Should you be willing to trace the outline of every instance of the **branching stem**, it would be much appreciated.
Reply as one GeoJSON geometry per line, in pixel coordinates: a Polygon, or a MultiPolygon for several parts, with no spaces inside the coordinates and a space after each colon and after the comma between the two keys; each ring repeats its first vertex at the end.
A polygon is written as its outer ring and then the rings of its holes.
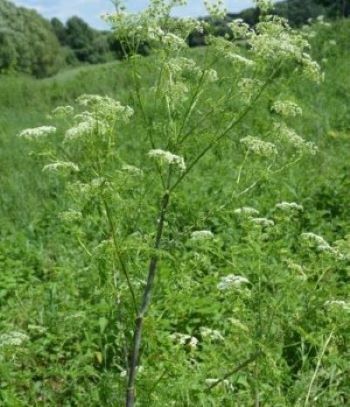
{"type": "Polygon", "coordinates": [[[140,308],[136,319],[134,332],[133,343],[131,351],[131,358],[129,372],[126,400],[126,407],[134,407],[136,395],[135,388],[135,383],[140,350],[141,346],[142,332],[144,320],[150,305],[154,282],[156,275],[158,262],[159,258],[157,252],[160,246],[164,228],[165,219],[170,197],[170,193],[167,189],[163,196],[159,212],[159,216],[157,220],[157,230],[154,245],[155,252],[152,256],[149,263],[147,282],[144,291],[140,308]]]}

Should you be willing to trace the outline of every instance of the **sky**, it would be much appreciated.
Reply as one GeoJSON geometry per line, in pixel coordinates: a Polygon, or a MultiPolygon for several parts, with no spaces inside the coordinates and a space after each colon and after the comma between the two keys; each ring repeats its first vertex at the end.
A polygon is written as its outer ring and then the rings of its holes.
{"type": "MultiPolygon", "coordinates": [[[[77,15],[82,18],[92,26],[96,28],[102,29],[107,27],[100,17],[102,13],[113,11],[113,6],[111,0],[11,0],[16,4],[35,9],[46,18],[56,17],[63,21],[73,15],[77,15]]],[[[202,0],[188,0],[188,5],[185,7],[181,7],[174,11],[174,15],[181,16],[198,16],[206,14],[202,0]]],[[[253,0],[225,0],[226,8],[231,12],[236,12],[253,5],[253,0]]],[[[124,0],[128,10],[134,12],[141,10],[147,6],[149,0],[124,0]]]]}

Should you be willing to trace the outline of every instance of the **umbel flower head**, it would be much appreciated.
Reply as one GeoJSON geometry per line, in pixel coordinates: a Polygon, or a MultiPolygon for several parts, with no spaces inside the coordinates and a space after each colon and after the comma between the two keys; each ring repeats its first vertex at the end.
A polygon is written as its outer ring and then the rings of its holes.
{"type": "Polygon", "coordinates": [[[303,211],[303,206],[298,204],[294,202],[287,202],[283,201],[275,205],[275,208],[280,210],[288,212],[291,211],[303,211]]]}
{"type": "Polygon", "coordinates": [[[259,211],[254,208],[250,207],[241,207],[243,208],[238,208],[234,210],[234,212],[236,215],[240,215],[248,217],[259,215],[259,211]]]}
{"type": "Polygon", "coordinates": [[[211,231],[207,230],[199,230],[201,231],[196,231],[192,232],[191,236],[191,240],[209,240],[214,238],[214,234],[211,231]]]}
{"type": "Polygon", "coordinates": [[[57,130],[56,127],[52,126],[43,126],[39,127],[26,129],[22,131],[19,133],[19,137],[24,138],[30,140],[34,140],[44,138],[50,135],[55,134],[57,130]]]}
{"type": "Polygon", "coordinates": [[[222,277],[220,281],[217,285],[218,289],[223,291],[235,288],[240,288],[242,285],[251,283],[250,282],[246,277],[238,275],[229,274],[228,276],[222,277]]]}
{"type": "Polygon", "coordinates": [[[29,336],[21,332],[15,331],[11,331],[13,332],[5,333],[0,335],[0,349],[1,347],[10,346],[21,346],[22,344],[30,339],[29,336]]]}
{"type": "Polygon", "coordinates": [[[246,147],[248,151],[259,156],[266,158],[270,158],[274,156],[278,153],[276,146],[272,143],[263,141],[263,140],[250,136],[248,136],[244,138],[239,141],[246,147]]]}
{"type": "Polygon", "coordinates": [[[183,157],[170,153],[172,152],[161,150],[163,149],[153,149],[148,152],[148,156],[152,158],[158,159],[161,163],[166,163],[170,165],[174,165],[178,167],[181,171],[185,171],[186,169],[186,165],[183,157]]]}

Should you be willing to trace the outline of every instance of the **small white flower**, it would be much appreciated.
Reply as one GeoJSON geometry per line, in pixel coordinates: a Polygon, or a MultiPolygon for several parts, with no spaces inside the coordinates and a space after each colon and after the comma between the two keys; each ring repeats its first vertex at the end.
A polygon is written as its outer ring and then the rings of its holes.
{"type": "Polygon", "coordinates": [[[235,211],[233,212],[238,215],[250,216],[259,215],[259,211],[254,208],[250,207],[244,207],[233,210],[235,211]]]}
{"type": "Polygon", "coordinates": [[[298,204],[294,202],[286,202],[285,201],[278,203],[275,207],[283,211],[289,211],[294,210],[299,211],[303,211],[303,206],[298,204]]]}
{"type": "Polygon", "coordinates": [[[21,346],[22,344],[30,339],[29,336],[21,332],[13,331],[14,332],[5,333],[0,335],[0,348],[6,346],[21,346]]]}
{"type": "Polygon", "coordinates": [[[199,231],[195,231],[191,233],[191,239],[194,240],[207,240],[212,239],[214,238],[214,234],[211,231],[207,230],[201,230],[199,231]]]}
{"type": "Polygon", "coordinates": [[[62,169],[64,170],[68,169],[74,171],[74,172],[78,172],[79,171],[79,167],[75,164],[72,162],[67,162],[59,161],[54,163],[48,164],[43,167],[43,171],[56,172],[62,169]]]}
{"type": "Polygon", "coordinates": [[[82,219],[82,213],[79,211],[73,210],[69,210],[67,211],[62,212],[59,214],[59,218],[63,221],[68,223],[78,221],[82,219]]]}
{"type": "Polygon", "coordinates": [[[212,83],[217,81],[219,79],[217,71],[213,69],[210,69],[205,72],[207,81],[212,83]]]}
{"type": "Polygon", "coordinates": [[[195,349],[196,348],[198,343],[198,339],[196,337],[186,334],[176,333],[174,333],[170,335],[171,340],[178,343],[180,345],[184,346],[186,345],[190,347],[191,349],[195,349]]]}
{"type": "Polygon", "coordinates": [[[125,163],[122,167],[122,170],[127,172],[133,175],[143,176],[143,171],[139,168],[135,166],[126,164],[125,163]]]}
{"type": "Polygon", "coordinates": [[[203,338],[208,338],[214,341],[223,341],[225,340],[221,333],[217,330],[213,330],[209,328],[205,327],[201,327],[200,330],[201,334],[203,338]]]}
{"type": "Polygon", "coordinates": [[[270,227],[274,226],[274,221],[266,218],[251,218],[251,222],[257,225],[264,227],[270,227]]]}
{"type": "Polygon", "coordinates": [[[308,142],[303,138],[297,134],[294,130],[288,127],[285,123],[281,122],[275,122],[274,125],[274,132],[277,138],[278,138],[283,142],[285,142],[293,147],[300,152],[309,154],[314,155],[316,154],[318,150],[316,145],[312,142],[308,142]]]}
{"type": "Polygon", "coordinates": [[[161,150],[163,149],[153,149],[148,152],[148,156],[152,158],[156,158],[160,160],[161,162],[165,162],[169,164],[170,165],[174,165],[178,166],[181,171],[185,171],[186,169],[186,165],[183,157],[170,153],[172,152],[161,150]]]}
{"type": "Polygon", "coordinates": [[[311,232],[305,232],[301,234],[301,238],[305,241],[317,246],[318,247],[326,247],[330,248],[330,246],[325,240],[323,237],[311,232]]]}
{"type": "Polygon", "coordinates": [[[219,290],[227,290],[233,288],[239,288],[244,284],[249,284],[249,280],[245,277],[243,276],[231,274],[221,278],[220,282],[216,285],[219,290]]]}
{"type": "Polygon", "coordinates": [[[41,126],[41,127],[25,129],[19,133],[19,137],[31,140],[43,138],[56,133],[57,129],[53,126],[41,126]]]}
{"type": "Polygon", "coordinates": [[[90,118],[86,120],[79,123],[66,131],[64,141],[66,142],[89,136],[95,131],[97,124],[97,122],[92,118],[90,118]]]}
{"type": "Polygon", "coordinates": [[[190,342],[189,340],[188,346],[192,349],[196,349],[198,343],[198,339],[195,337],[191,337],[190,342]]]}
{"type": "Polygon", "coordinates": [[[247,66],[252,66],[256,63],[255,62],[238,54],[232,52],[228,52],[225,57],[230,60],[236,62],[240,63],[247,66]]]}
{"type": "Polygon", "coordinates": [[[63,118],[69,116],[70,116],[74,113],[74,109],[72,106],[68,105],[66,106],[59,106],[54,109],[51,114],[53,115],[51,116],[63,118]]]}
{"type": "Polygon", "coordinates": [[[272,105],[271,110],[282,116],[287,117],[295,117],[299,115],[302,115],[302,109],[295,103],[291,101],[286,100],[284,101],[277,101],[272,105]]]}
{"type": "Polygon", "coordinates": [[[269,158],[274,156],[278,153],[277,148],[273,143],[263,141],[263,140],[250,136],[248,136],[244,138],[239,141],[247,148],[247,150],[257,155],[262,157],[269,158]]]}

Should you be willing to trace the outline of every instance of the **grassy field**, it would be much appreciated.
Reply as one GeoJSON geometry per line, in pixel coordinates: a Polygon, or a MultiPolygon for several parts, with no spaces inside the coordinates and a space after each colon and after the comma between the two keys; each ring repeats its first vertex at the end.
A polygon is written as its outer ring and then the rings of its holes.
{"type": "MultiPolygon", "coordinates": [[[[261,180],[253,190],[242,197],[233,198],[233,191],[242,157],[235,140],[229,139],[209,153],[177,192],[172,203],[175,214],[167,221],[176,225],[177,237],[167,235],[167,248],[151,314],[146,324],[145,367],[139,378],[140,406],[251,406],[255,389],[259,388],[262,406],[285,406],[304,405],[333,406],[348,405],[350,389],[349,378],[349,312],[338,311],[329,316],[323,304],[330,299],[349,301],[350,260],[335,262],[317,254],[308,255],[298,242],[300,232],[312,232],[322,236],[333,245],[350,255],[350,82],[349,21],[340,21],[331,27],[320,26],[313,42],[315,56],[325,72],[325,80],[320,86],[293,79],[278,93],[298,100],[305,114],[294,125],[300,134],[317,144],[319,151],[278,174],[261,180]],[[256,268],[264,270],[264,283],[271,298],[259,298],[265,323],[275,316],[278,321],[261,340],[265,355],[264,363],[254,365],[234,376],[229,385],[218,386],[210,393],[206,392],[205,379],[218,377],[244,359],[243,344],[251,344],[251,329],[256,323],[257,302],[245,297],[231,299],[212,292],[220,276],[240,268],[253,279],[256,268]],[[234,216],[234,209],[250,205],[277,223],[275,231],[259,245],[234,216]],[[202,326],[212,326],[225,333],[226,343],[213,340],[194,355],[190,349],[171,348],[168,332],[181,332],[198,337],[202,326]],[[274,209],[276,202],[292,201],[304,206],[303,214],[286,222],[280,221],[274,209]],[[215,240],[198,249],[185,239],[190,230],[209,229],[216,235],[215,240]]],[[[83,228],[62,223],[59,213],[70,208],[63,180],[41,172],[49,153],[33,154],[32,146],[16,136],[22,129],[48,124],[47,116],[56,105],[71,104],[82,93],[106,94],[132,106],[135,102],[129,66],[127,61],[67,71],[49,79],[38,80],[22,77],[0,77],[0,336],[12,331],[24,332],[30,339],[19,347],[0,346],[0,405],[8,407],[29,406],[123,406],[125,380],[123,376],[122,350],[125,339],[119,324],[120,310],[112,285],[110,273],[114,266],[100,244],[108,234],[106,227],[98,223],[99,204],[93,201],[87,202],[84,210],[94,213],[83,228]]],[[[130,250],[124,255],[135,272],[135,284],[142,286],[149,242],[146,232],[153,223],[155,214],[146,195],[153,181],[145,179],[143,189],[132,176],[120,189],[120,194],[135,194],[135,205],[127,208],[128,219],[123,219],[125,207],[121,204],[112,210],[121,229],[120,236],[130,250]]],[[[122,162],[137,166],[143,161],[142,153],[147,150],[145,131],[137,122],[118,134],[122,162]]],[[[264,132],[268,113],[263,111],[251,111],[240,131],[251,128],[264,132]]],[[[152,57],[147,57],[142,75],[143,86],[147,87],[153,76],[152,57]]],[[[191,50],[194,58],[202,58],[203,50],[191,50]]],[[[214,96],[223,89],[213,89],[214,96]]]]}

